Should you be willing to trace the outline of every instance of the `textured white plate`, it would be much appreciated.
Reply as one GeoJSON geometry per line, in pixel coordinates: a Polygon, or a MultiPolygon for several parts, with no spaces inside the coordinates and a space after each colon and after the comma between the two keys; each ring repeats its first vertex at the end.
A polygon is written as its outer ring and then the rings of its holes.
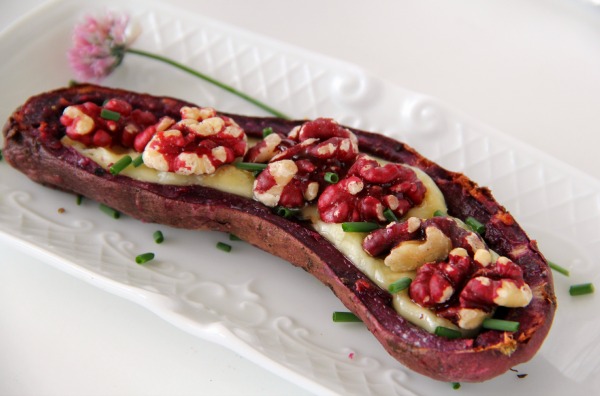
{"type": "MultiPolygon", "coordinates": [[[[4,86],[0,98],[0,116],[5,120],[13,109],[33,94],[62,86],[72,77],[65,60],[72,26],[85,13],[106,8],[127,11],[143,29],[135,47],[167,55],[203,71],[273,105],[293,117],[332,116],[344,124],[385,133],[406,142],[445,167],[462,172],[493,190],[497,198],[513,213],[550,258],[571,269],[572,277],[554,276],[560,307],[550,336],[534,360],[515,369],[528,376],[520,380],[513,371],[488,383],[463,385],[461,394],[502,394],[513,393],[580,394],[600,388],[600,348],[598,300],[595,296],[571,298],[567,291],[570,284],[591,281],[600,286],[598,262],[600,255],[600,183],[538,152],[473,121],[429,97],[392,86],[351,65],[311,54],[275,41],[176,10],[163,3],[130,2],[127,9],[118,1],[103,1],[100,6],[73,0],[56,2],[35,11],[0,37],[0,53],[11,54],[0,66],[4,86]]],[[[139,222],[125,217],[115,221],[101,213],[92,201],[77,207],[73,196],[37,186],[2,162],[0,166],[0,235],[55,266],[97,286],[141,304],[173,324],[196,335],[227,346],[288,379],[317,393],[409,395],[439,394],[450,390],[449,385],[422,377],[394,362],[361,324],[332,324],[331,311],[344,309],[331,292],[306,273],[241,242],[229,242],[235,247],[229,255],[214,248],[217,241],[227,241],[227,235],[208,232],[188,232],[139,222]],[[137,254],[153,250],[158,258],[149,265],[139,266],[133,260],[137,254]],[[163,245],[154,245],[151,234],[161,228],[167,239],[163,245]]],[[[175,96],[230,112],[261,114],[256,108],[213,87],[156,62],[130,55],[105,84],[154,94],[175,96]]]]}

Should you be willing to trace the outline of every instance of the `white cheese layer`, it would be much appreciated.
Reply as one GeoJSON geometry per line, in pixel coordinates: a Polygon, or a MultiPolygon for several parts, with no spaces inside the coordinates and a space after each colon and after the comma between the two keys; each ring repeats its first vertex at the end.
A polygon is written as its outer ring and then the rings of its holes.
{"type": "MultiPolygon", "coordinates": [[[[128,166],[119,175],[124,175],[140,181],[172,185],[199,185],[214,188],[229,193],[249,198],[252,198],[252,188],[254,180],[252,173],[240,170],[231,165],[224,165],[219,167],[214,174],[206,175],[182,175],[169,172],[158,171],[142,164],[138,167],[128,166]]],[[[89,147],[84,145],[65,136],[61,141],[66,146],[70,146],[83,155],[91,159],[103,168],[107,169],[125,155],[129,155],[135,158],[141,154],[131,150],[118,150],[114,148],[109,149],[101,147],[89,147]]]]}
{"type": "MultiPolygon", "coordinates": [[[[378,286],[387,291],[390,284],[403,277],[415,278],[415,271],[395,272],[385,265],[383,259],[371,257],[361,248],[365,233],[348,233],[343,231],[340,224],[326,223],[320,220],[315,205],[304,209],[305,217],[310,218],[314,229],[331,243],[378,286]]],[[[199,185],[209,187],[252,199],[252,192],[254,177],[251,172],[238,169],[232,165],[223,165],[212,175],[180,175],[170,172],[163,172],[141,165],[139,167],[127,166],[120,174],[142,181],[161,184],[180,185],[199,185]]],[[[449,321],[437,316],[430,310],[415,304],[405,290],[394,294],[393,305],[397,312],[412,323],[432,333],[439,326],[461,330],[449,321]]],[[[447,211],[444,198],[440,190],[430,177],[420,169],[411,167],[425,186],[427,191],[423,203],[409,211],[405,217],[431,218],[436,210],[447,211]]],[[[130,155],[134,158],[141,154],[130,150],[107,149],[100,147],[88,147],[65,136],[61,141],[65,146],[69,146],[106,169],[126,155],[130,155]]]]}

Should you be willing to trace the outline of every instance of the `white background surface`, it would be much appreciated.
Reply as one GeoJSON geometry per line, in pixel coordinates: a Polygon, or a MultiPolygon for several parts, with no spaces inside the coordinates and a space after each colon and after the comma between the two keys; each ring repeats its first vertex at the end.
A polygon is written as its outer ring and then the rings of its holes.
{"type": "MultiPolygon", "coordinates": [[[[311,50],[360,65],[371,73],[410,89],[429,94],[507,134],[512,135],[600,179],[600,163],[597,153],[600,143],[600,9],[579,0],[531,1],[374,1],[370,2],[305,0],[301,2],[263,1],[198,1],[170,0],[175,4],[216,19],[311,50]]],[[[305,394],[302,390],[225,349],[190,336],[136,305],[62,273],[4,243],[0,243],[0,395],[91,394],[305,394]]],[[[0,6],[0,28],[4,28],[42,0],[22,0],[18,2],[2,2],[0,6]]]]}

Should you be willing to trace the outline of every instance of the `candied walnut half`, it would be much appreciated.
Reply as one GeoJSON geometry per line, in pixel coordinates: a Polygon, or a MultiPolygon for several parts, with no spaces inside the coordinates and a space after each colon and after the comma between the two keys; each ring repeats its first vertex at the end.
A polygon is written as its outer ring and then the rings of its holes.
{"type": "Polygon", "coordinates": [[[318,202],[318,208],[321,219],[329,223],[340,223],[348,221],[364,221],[387,222],[384,211],[389,208],[397,217],[401,217],[413,207],[417,206],[423,202],[426,192],[426,188],[411,168],[400,164],[389,163],[381,166],[375,159],[361,153],[347,172],[346,178],[356,181],[356,186],[360,180],[361,189],[349,195],[346,189],[345,180],[333,185],[328,186],[321,195],[318,202]]]}
{"type": "Polygon", "coordinates": [[[462,248],[456,248],[450,252],[447,260],[425,264],[418,269],[415,278],[409,287],[409,296],[418,304],[425,307],[434,309],[439,316],[447,318],[462,328],[471,329],[479,327],[485,318],[491,315],[496,308],[501,306],[512,308],[527,306],[533,297],[530,287],[524,282],[522,270],[519,266],[505,257],[498,258],[495,262],[491,262],[489,252],[483,249],[477,251],[474,257],[469,256],[466,250],[462,248]]]}
{"type": "MultiPolygon", "coordinates": [[[[219,166],[233,162],[236,158],[244,155],[247,148],[247,139],[243,130],[229,117],[218,116],[213,108],[182,107],[180,111],[182,118],[179,122],[173,124],[171,119],[163,119],[150,129],[151,138],[145,146],[143,153],[144,163],[149,167],[162,171],[167,171],[185,175],[213,174],[219,166]]],[[[146,137],[144,133],[138,136],[146,137]]]]}
{"type": "Polygon", "coordinates": [[[477,250],[485,248],[485,244],[479,235],[460,226],[455,219],[448,217],[435,217],[424,220],[412,217],[403,222],[392,222],[387,227],[371,232],[363,241],[363,248],[370,256],[385,256],[384,263],[396,271],[414,270],[426,262],[445,259],[452,248],[459,247],[466,249],[469,254],[473,255],[477,250]]]}
{"type": "MultiPolygon", "coordinates": [[[[130,104],[120,99],[113,98],[107,101],[101,106],[91,102],[69,106],[65,108],[60,119],[61,124],[66,127],[66,135],[70,138],[89,146],[107,147],[117,145],[128,147],[134,147],[134,142],[139,134],[156,123],[158,119],[150,112],[132,108],[130,104]]],[[[151,139],[149,137],[145,143],[151,139]]]]}
{"type": "Polygon", "coordinates": [[[274,133],[269,135],[248,151],[245,159],[254,162],[265,162],[269,160],[267,168],[258,175],[255,182],[253,191],[255,199],[269,207],[280,206],[291,208],[299,208],[316,199],[321,191],[329,184],[326,180],[327,173],[334,173],[339,176],[343,176],[358,154],[358,145],[356,136],[349,130],[341,126],[331,119],[320,118],[313,121],[309,121],[291,131],[288,137],[274,133]]]}

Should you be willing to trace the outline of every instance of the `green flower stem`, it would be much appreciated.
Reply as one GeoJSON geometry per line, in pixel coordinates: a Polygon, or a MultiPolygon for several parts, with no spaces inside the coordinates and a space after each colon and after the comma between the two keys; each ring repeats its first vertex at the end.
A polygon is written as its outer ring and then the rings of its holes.
{"type": "Polygon", "coordinates": [[[180,69],[181,70],[200,78],[242,98],[262,109],[279,118],[289,119],[289,117],[275,109],[239,91],[234,88],[197,71],[177,62],[165,57],[141,50],[129,48],[125,52],[131,53],[161,61],[180,69]]]}

